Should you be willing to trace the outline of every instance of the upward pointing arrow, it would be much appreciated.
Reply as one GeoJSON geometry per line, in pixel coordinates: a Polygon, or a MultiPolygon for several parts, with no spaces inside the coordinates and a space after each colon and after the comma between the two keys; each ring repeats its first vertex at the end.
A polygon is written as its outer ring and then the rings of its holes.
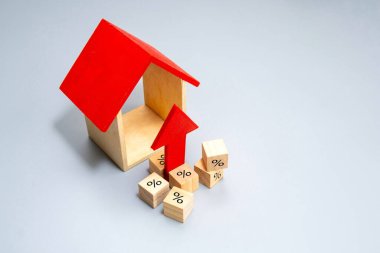
{"type": "Polygon", "coordinates": [[[174,104],[155,139],[151,147],[154,151],[161,147],[165,145],[165,171],[166,177],[171,170],[172,170],[185,163],[185,158],[186,135],[194,130],[198,128],[198,127],[179,107],[174,104]]]}

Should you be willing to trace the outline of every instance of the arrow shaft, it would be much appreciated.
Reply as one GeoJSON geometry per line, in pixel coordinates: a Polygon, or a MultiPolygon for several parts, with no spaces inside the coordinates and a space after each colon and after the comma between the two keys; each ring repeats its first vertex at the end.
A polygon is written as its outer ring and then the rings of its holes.
{"type": "Polygon", "coordinates": [[[172,170],[185,163],[185,152],[186,140],[186,136],[182,136],[184,137],[177,138],[176,141],[165,146],[165,171],[167,174],[172,170]]]}

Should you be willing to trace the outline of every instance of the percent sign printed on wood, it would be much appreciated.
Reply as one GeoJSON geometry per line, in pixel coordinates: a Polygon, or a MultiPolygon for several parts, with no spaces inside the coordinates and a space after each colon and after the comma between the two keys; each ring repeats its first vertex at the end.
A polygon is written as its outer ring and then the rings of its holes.
{"type": "Polygon", "coordinates": [[[185,158],[186,135],[199,127],[178,107],[179,106],[174,105],[173,106],[155,139],[151,147],[154,151],[161,147],[165,145],[165,176],[167,176],[170,171],[185,163],[185,158]]]}

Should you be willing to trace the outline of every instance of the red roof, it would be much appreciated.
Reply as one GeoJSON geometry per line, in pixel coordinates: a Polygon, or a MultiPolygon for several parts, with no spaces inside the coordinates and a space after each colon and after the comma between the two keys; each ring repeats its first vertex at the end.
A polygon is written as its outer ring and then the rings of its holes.
{"type": "Polygon", "coordinates": [[[157,50],[151,46],[132,35],[115,26],[107,21],[102,19],[62,83],[60,87],[61,91],[102,131],[106,131],[144,73],[150,63],[154,63],[162,68],[195,86],[199,85],[198,81],[169,59],[157,50]]]}

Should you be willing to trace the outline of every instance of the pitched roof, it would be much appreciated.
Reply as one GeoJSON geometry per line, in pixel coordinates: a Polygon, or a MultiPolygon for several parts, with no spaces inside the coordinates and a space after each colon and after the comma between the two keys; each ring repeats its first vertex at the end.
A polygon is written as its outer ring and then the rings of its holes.
{"type": "Polygon", "coordinates": [[[154,63],[162,68],[195,86],[199,86],[199,82],[168,58],[151,46],[132,35],[117,27],[107,21],[102,19],[63,81],[60,87],[61,91],[102,131],[106,131],[121,108],[133,90],[150,63],[154,63]]]}

